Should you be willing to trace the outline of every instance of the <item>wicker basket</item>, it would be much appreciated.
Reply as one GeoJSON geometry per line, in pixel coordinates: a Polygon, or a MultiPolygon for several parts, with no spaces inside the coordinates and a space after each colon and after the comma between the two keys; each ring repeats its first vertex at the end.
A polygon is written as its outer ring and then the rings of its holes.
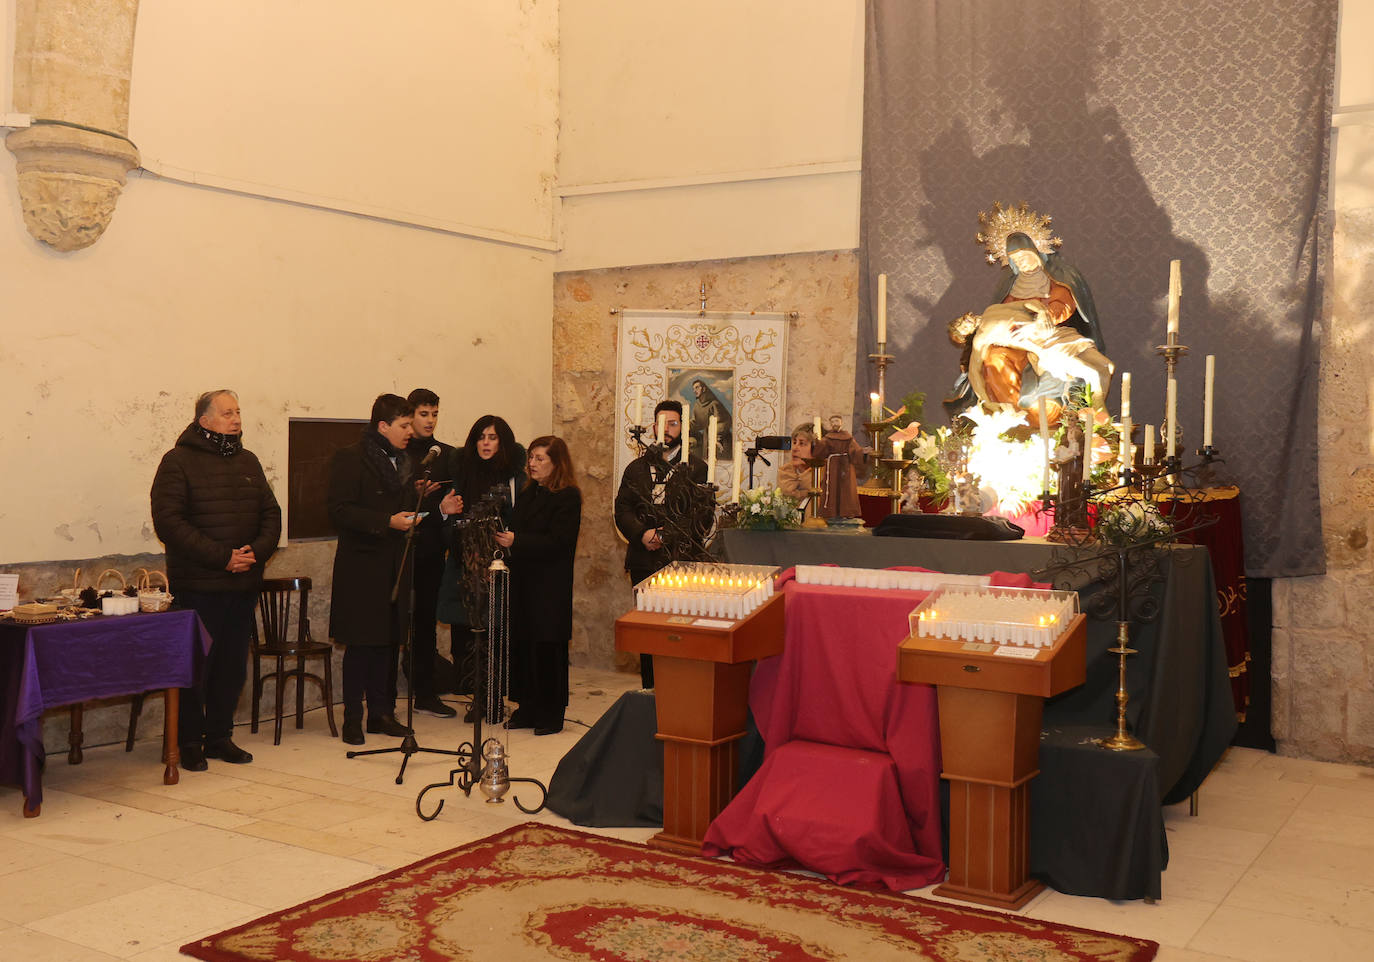
{"type": "Polygon", "coordinates": [[[164,572],[157,570],[150,571],[140,567],[135,583],[138,590],[139,607],[141,611],[151,613],[168,611],[173,601],[168,580],[164,572]],[[161,587],[153,584],[153,577],[161,579],[161,587]]]}
{"type": "Polygon", "coordinates": [[[96,589],[97,593],[107,590],[103,587],[103,583],[107,575],[112,575],[119,580],[119,585],[118,589],[108,589],[109,590],[114,590],[118,593],[122,593],[128,584],[126,579],[123,574],[116,569],[105,569],[95,580],[93,587],[96,589]]]}

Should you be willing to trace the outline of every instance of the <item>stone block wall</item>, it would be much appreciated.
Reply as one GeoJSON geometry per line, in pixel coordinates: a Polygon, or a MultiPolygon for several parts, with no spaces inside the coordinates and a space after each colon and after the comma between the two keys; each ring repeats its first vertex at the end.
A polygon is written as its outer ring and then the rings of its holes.
{"type": "Polygon", "coordinates": [[[1369,543],[1374,517],[1374,410],[1374,208],[1338,211],[1335,233],[1335,258],[1328,324],[1323,334],[1319,399],[1320,482],[1327,572],[1321,576],[1274,581],[1273,688],[1273,731],[1281,753],[1323,759],[1374,763],[1374,562],[1369,543]]]}
{"type": "Polygon", "coordinates": [[[580,477],[584,507],[576,564],[574,630],[571,648],[574,665],[630,667],[631,659],[614,657],[613,622],[629,605],[628,581],[623,569],[624,545],[613,525],[612,508],[618,477],[614,477],[614,387],[619,319],[612,309],[688,310],[698,308],[700,286],[705,283],[708,311],[799,312],[790,326],[786,377],[788,425],[810,419],[814,411],[848,411],[852,408],[857,314],[858,259],[854,251],[785,255],[559,273],[554,277],[554,432],[567,440],[580,477]]]}

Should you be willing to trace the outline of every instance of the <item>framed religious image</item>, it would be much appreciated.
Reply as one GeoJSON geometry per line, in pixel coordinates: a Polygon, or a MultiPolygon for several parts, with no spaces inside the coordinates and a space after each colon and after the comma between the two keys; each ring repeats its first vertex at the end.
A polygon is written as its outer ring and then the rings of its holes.
{"type": "MultiPolygon", "coordinates": [[[[718,486],[722,503],[733,495],[736,453],[752,450],[757,436],[785,434],[785,374],[788,316],[778,313],[623,310],[620,314],[616,394],[616,479],[641,451],[630,430],[635,424],[645,428],[644,442],[652,440],[654,406],[669,398],[683,403],[691,453],[710,461],[706,443],[711,415],[717,418],[716,468],[710,480],[718,486]]],[[[764,451],[762,459],[742,457],[739,469],[741,490],[752,485],[776,484],[777,451],[764,451]]]]}
{"type": "Polygon", "coordinates": [[[690,448],[703,458],[708,458],[707,443],[710,419],[713,415],[717,420],[716,459],[728,461],[732,458],[733,444],[734,369],[671,368],[667,370],[668,380],[668,397],[683,404],[687,419],[684,430],[690,437],[690,448]]]}

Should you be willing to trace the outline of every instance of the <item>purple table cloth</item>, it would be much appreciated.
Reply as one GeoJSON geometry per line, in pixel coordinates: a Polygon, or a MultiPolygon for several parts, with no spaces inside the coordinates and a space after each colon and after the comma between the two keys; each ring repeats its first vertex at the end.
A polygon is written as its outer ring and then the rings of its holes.
{"type": "Polygon", "coordinates": [[[41,776],[45,757],[42,741],[41,716],[47,709],[95,699],[166,688],[187,688],[199,682],[211,639],[194,610],[176,610],[163,613],[108,617],[31,627],[0,622],[0,782],[21,785],[30,810],[42,802],[41,776]]]}

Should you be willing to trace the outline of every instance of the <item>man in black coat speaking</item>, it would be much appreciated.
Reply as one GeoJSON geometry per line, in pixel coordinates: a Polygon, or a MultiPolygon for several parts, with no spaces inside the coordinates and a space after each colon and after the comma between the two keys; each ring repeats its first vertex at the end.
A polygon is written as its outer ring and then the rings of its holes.
{"type": "Polygon", "coordinates": [[[337,451],[331,463],[327,500],[328,514],[338,534],[331,593],[330,636],[346,647],[343,662],[344,722],[342,740],[349,745],[363,745],[363,701],[367,701],[367,733],[403,737],[412,732],[395,718],[397,652],[406,633],[409,610],[409,578],[401,576],[406,553],[406,534],[416,523],[416,514],[406,506],[415,500],[406,448],[413,434],[413,404],[396,394],[378,395],[359,442],[337,451]],[[392,592],[399,578],[401,587],[393,601],[392,592]]]}
{"type": "Polygon", "coordinates": [[[203,689],[182,689],[178,730],[182,767],[193,772],[207,769],[206,757],[238,764],[250,762],[253,756],[234,744],[231,738],[235,711],[246,677],[250,632],[265,565],[277,547],[281,531],[281,512],[258,458],[242,446],[242,422],[237,396],[229,389],[206,392],[197,400],[194,419],[159,464],[151,489],[151,510],[155,531],[165,547],[169,585],[178,605],[195,610],[214,642],[205,663],[203,689]]]}

